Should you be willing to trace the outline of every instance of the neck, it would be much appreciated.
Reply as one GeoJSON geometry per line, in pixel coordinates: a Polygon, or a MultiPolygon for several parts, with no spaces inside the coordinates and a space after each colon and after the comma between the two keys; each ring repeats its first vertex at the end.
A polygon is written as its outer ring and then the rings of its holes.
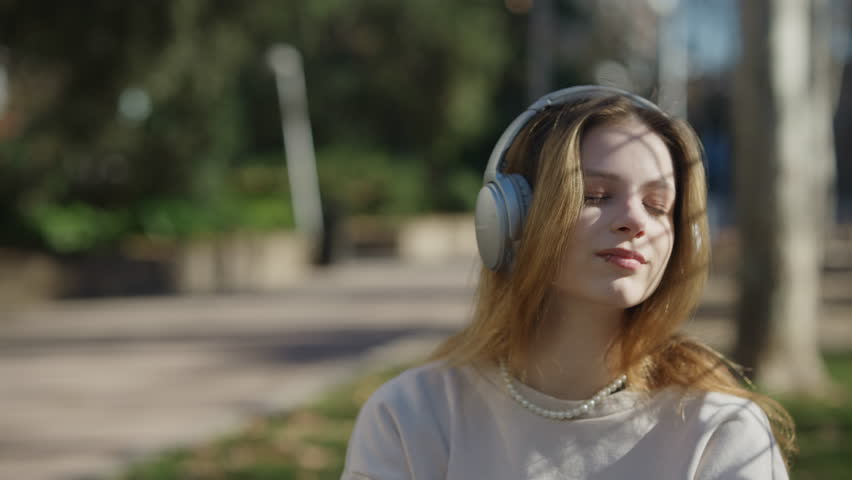
{"type": "Polygon", "coordinates": [[[624,309],[565,297],[554,290],[547,298],[542,314],[541,324],[529,351],[527,364],[520,368],[526,371],[526,383],[537,390],[554,397],[569,400],[585,400],[607,385],[623,372],[616,372],[612,366],[618,357],[618,346],[612,348],[625,314],[624,309]]]}

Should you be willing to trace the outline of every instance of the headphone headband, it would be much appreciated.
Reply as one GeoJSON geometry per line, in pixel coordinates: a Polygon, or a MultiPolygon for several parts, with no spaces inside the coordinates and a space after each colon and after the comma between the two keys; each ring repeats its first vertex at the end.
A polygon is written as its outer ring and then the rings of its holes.
{"type": "Polygon", "coordinates": [[[485,184],[495,181],[497,172],[501,172],[506,152],[520,132],[533,117],[547,108],[568,103],[571,101],[583,98],[597,98],[614,95],[626,97],[638,106],[658,111],[661,109],[652,102],[640,96],[615,87],[591,85],[582,85],[558,90],[545,95],[536,101],[510,123],[495,145],[486,168],[483,179],[485,184]]]}

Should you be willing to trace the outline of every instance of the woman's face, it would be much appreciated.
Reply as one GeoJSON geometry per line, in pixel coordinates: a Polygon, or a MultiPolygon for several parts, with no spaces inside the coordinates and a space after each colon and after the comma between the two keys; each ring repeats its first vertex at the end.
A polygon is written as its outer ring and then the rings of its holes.
{"type": "Polygon", "coordinates": [[[672,159],[662,139],[636,118],[632,117],[618,123],[598,126],[588,131],[581,142],[581,161],[584,180],[585,202],[576,228],[572,233],[564,262],[554,286],[563,294],[577,299],[626,308],[639,304],[651,295],[659,284],[672,251],[674,240],[673,214],[676,192],[672,159]]]}

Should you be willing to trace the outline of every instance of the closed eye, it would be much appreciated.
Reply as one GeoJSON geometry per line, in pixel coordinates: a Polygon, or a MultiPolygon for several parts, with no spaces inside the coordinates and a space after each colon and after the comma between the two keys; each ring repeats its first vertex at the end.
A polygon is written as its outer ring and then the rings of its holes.
{"type": "MultiPolygon", "coordinates": [[[[609,195],[601,194],[597,194],[595,195],[590,195],[584,196],[584,203],[587,205],[598,205],[611,198],[609,195]]],[[[663,216],[668,214],[668,210],[664,207],[660,207],[646,203],[644,206],[652,215],[657,216],[663,216]]]]}
{"type": "Polygon", "coordinates": [[[646,209],[652,214],[656,216],[662,216],[667,214],[668,213],[665,209],[645,204],[646,209]]]}
{"type": "Polygon", "coordinates": [[[587,204],[595,205],[598,204],[611,197],[604,195],[596,195],[592,196],[586,196],[584,197],[586,205],[587,204]]]}

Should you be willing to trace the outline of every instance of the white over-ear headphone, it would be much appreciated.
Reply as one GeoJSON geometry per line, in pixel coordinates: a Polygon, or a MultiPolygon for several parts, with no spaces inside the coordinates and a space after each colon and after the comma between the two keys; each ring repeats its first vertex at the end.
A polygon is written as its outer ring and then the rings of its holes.
{"type": "Polygon", "coordinates": [[[588,85],[568,88],[550,93],[537,100],[514,120],[501,135],[492,152],[483,179],[484,185],[477,196],[475,215],[475,225],[478,250],[484,265],[495,271],[508,270],[513,263],[514,251],[512,243],[520,240],[523,226],[532,201],[532,190],[525,178],[519,174],[502,174],[506,152],[525,125],[534,117],[548,107],[555,106],[586,98],[593,98],[617,95],[627,98],[640,107],[660,111],[659,107],[650,101],[632,93],[614,87],[588,85]]]}

